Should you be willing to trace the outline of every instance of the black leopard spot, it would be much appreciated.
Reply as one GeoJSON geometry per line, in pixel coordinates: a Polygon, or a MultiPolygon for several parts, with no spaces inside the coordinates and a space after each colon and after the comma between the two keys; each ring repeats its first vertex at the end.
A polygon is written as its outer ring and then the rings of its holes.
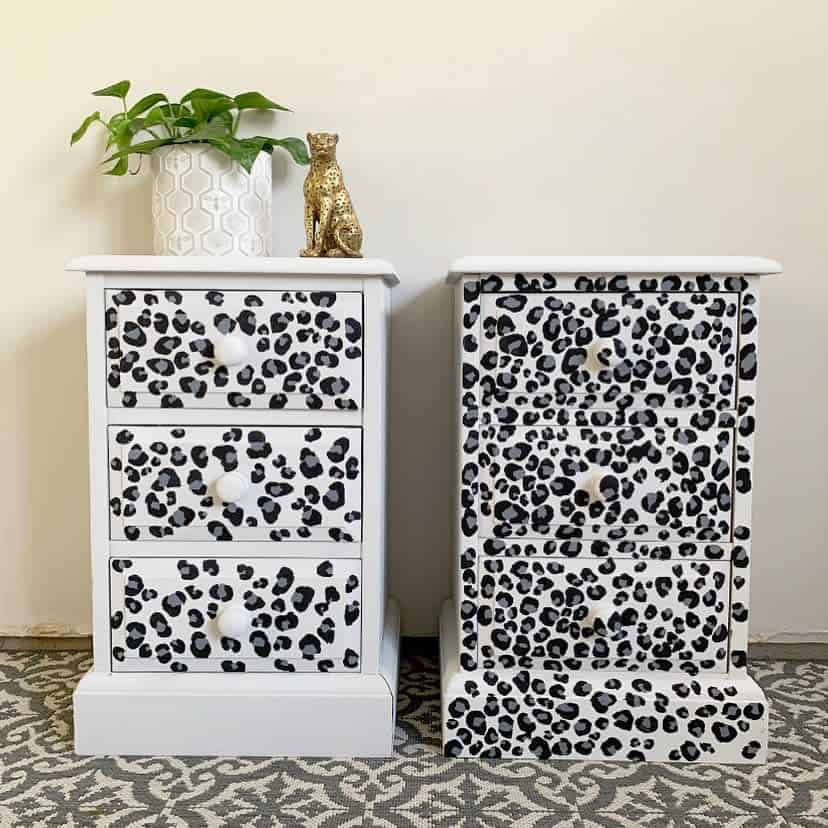
{"type": "Polygon", "coordinates": [[[318,477],[323,474],[323,467],[317,455],[311,450],[307,448],[302,448],[300,455],[300,471],[305,478],[312,479],[318,477]]]}
{"type": "Polygon", "coordinates": [[[258,657],[268,657],[271,652],[271,644],[266,634],[260,631],[253,631],[249,637],[249,641],[258,657]]]}
{"type": "Polygon", "coordinates": [[[299,640],[299,649],[303,659],[314,659],[321,651],[321,643],[318,637],[312,634],[306,634],[299,640]]]}
{"type": "Polygon", "coordinates": [[[233,536],[224,524],[218,521],[210,521],[207,525],[208,531],[213,538],[218,541],[233,541],[233,536]]]}
{"type": "Polygon", "coordinates": [[[315,594],[313,588],[306,586],[299,586],[295,590],[291,600],[292,605],[297,612],[303,612],[309,607],[312,602],[314,594],[315,594]]]}
{"type": "Polygon", "coordinates": [[[231,586],[226,584],[215,584],[210,587],[209,593],[211,597],[218,601],[226,602],[232,600],[234,592],[231,586]]]}
{"type": "Polygon", "coordinates": [[[166,596],[162,600],[162,607],[168,616],[176,617],[180,614],[187,599],[185,594],[179,590],[166,596]]]}
{"type": "Polygon", "coordinates": [[[155,612],[150,615],[149,622],[150,626],[158,636],[163,638],[171,636],[172,630],[163,614],[159,612],[155,612]]]}
{"type": "Polygon", "coordinates": [[[190,646],[190,651],[195,658],[209,658],[212,648],[205,634],[197,631],[192,634],[190,646]]]}
{"type": "Polygon", "coordinates": [[[685,741],[680,748],[681,757],[686,761],[695,761],[700,758],[701,754],[696,744],[688,741],[685,741]]]}
{"type": "Polygon", "coordinates": [[[272,589],[272,593],[275,595],[281,595],[286,593],[292,586],[294,582],[294,575],[292,570],[287,567],[281,567],[276,576],[272,589]]]}
{"type": "Polygon", "coordinates": [[[757,703],[750,703],[743,708],[743,713],[746,718],[752,720],[759,720],[764,716],[765,710],[764,705],[757,703]]]}
{"type": "Polygon", "coordinates": [[[190,563],[185,560],[179,560],[177,563],[177,567],[180,577],[184,580],[193,580],[199,576],[199,568],[195,565],[190,563]]]}
{"type": "Polygon", "coordinates": [[[125,628],[125,643],[128,649],[139,649],[144,642],[146,631],[146,627],[140,622],[133,621],[128,623],[125,628]]]}

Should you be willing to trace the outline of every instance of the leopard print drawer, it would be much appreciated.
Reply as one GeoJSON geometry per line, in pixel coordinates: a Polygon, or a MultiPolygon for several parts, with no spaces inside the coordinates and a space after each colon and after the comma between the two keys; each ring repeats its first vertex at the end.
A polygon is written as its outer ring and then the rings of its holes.
{"type": "Polygon", "coordinates": [[[361,607],[360,561],[347,559],[319,560],[288,558],[230,558],[196,559],[120,558],[110,561],[112,671],[235,672],[342,672],[360,671],[361,607]]]}
{"type": "Polygon", "coordinates": [[[564,539],[578,538],[694,539],[706,541],[730,540],[731,530],[733,428],[661,425],[657,427],[600,428],[497,426],[486,430],[479,446],[481,535],[498,537],[553,536],[564,539]]]}
{"type": "Polygon", "coordinates": [[[362,294],[353,292],[305,292],[189,290],[122,290],[105,290],[108,370],[108,404],[114,407],[324,409],[354,410],[362,406],[362,294]]]}
{"type": "Polygon", "coordinates": [[[556,670],[666,670],[727,672],[729,561],[661,561],[606,558],[599,561],[495,557],[480,561],[480,602],[477,615],[481,666],[488,669],[498,666],[556,670]]]}
{"type": "Polygon", "coordinates": [[[524,404],[534,407],[579,405],[587,397],[591,406],[597,401],[604,405],[675,407],[732,407],[734,403],[739,299],[737,293],[629,292],[529,294],[521,293],[485,294],[482,298],[482,370],[488,374],[481,381],[482,402],[513,401],[513,395],[525,398],[524,404]]]}
{"type": "Polygon", "coordinates": [[[362,429],[355,428],[287,426],[273,427],[210,427],[190,425],[174,427],[150,426],[111,426],[108,430],[110,467],[110,533],[113,540],[203,540],[208,541],[297,540],[360,541],[361,533],[362,483],[361,479],[362,429]]]}

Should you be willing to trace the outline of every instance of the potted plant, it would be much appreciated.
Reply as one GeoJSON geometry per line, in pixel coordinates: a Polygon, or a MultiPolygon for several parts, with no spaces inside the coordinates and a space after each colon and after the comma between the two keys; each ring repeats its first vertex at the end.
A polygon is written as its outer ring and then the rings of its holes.
{"type": "Polygon", "coordinates": [[[272,224],[271,154],[276,146],[285,149],[297,164],[309,164],[307,148],[301,138],[238,137],[238,128],[242,113],[252,110],[289,110],[255,91],[232,96],[204,88],[193,89],[175,103],[160,91],[146,95],[131,106],[126,103],[131,82],[125,80],[91,93],[96,96],[120,99],[123,109],[105,121],[98,110],[87,116],[71,137],[72,145],[82,138],[92,124],[101,124],[107,132],[107,175],[137,174],[143,157],[149,155],[153,177],[152,210],[154,225],[154,252],[169,255],[229,255],[268,256],[271,252],[272,224]]]}

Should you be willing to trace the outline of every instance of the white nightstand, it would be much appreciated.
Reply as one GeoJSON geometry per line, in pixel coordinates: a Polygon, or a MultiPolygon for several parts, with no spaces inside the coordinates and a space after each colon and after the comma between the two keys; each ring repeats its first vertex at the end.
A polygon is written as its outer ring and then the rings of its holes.
{"type": "Polygon", "coordinates": [[[68,268],[86,272],[89,385],[94,666],[74,692],[76,752],[100,754],[381,756],[392,753],[399,639],[399,608],[386,594],[386,409],[389,290],[398,280],[389,264],[375,260],[107,256],[76,259],[68,268]]]}

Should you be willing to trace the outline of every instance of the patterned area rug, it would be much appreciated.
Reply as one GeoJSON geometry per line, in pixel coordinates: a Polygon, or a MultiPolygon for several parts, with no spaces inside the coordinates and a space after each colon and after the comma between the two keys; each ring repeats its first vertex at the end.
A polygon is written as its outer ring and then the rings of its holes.
{"type": "Polygon", "coordinates": [[[287,760],[269,759],[79,758],[72,753],[71,692],[91,660],[86,652],[0,652],[0,826],[109,826],[117,828],[136,826],[277,826],[333,828],[356,826],[458,826],[504,828],[531,826],[697,828],[791,826],[813,828],[828,825],[828,662],[755,662],[752,672],[771,698],[771,756],[767,766],[749,767],[611,764],[572,762],[446,760],[439,747],[439,678],[435,658],[412,656],[403,659],[395,756],[386,760],[287,760]]]}

